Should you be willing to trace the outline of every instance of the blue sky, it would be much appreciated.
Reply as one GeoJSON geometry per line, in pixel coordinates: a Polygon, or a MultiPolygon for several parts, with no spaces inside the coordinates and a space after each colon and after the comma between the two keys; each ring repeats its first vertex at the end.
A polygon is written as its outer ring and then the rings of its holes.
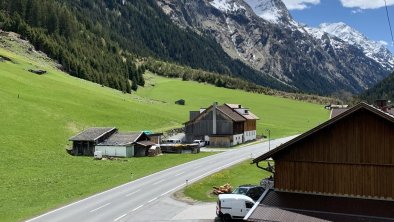
{"type": "MultiPolygon", "coordinates": [[[[325,22],[330,23],[339,22],[343,22],[363,33],[370,39],[378,41],[382,40],[388,43],[387,47],[394,53],[394,48],[392,42],[384,4],[384,0],[283,0],[289,9],[294,19],[309,26],[316,27],[325,22]]],[[[394,28],[394,0],[386,0],[388,5],[389,14],[393,30],[394,28]]]]}

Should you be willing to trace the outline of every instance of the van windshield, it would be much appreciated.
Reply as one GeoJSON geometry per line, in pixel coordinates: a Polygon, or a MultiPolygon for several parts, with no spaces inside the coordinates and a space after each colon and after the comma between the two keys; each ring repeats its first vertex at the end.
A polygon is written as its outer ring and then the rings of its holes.
{"type": "Polygon", "coordinates": [[[236,188],[233,192],[233,194],[240,194],[245,195],[247,193],[248,189],[249,188],[238,187],[240,188],[236,188]]]}

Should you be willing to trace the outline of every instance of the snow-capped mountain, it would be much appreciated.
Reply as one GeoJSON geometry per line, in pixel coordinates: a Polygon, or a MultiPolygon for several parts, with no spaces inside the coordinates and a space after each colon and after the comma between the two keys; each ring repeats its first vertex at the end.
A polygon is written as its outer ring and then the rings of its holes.
{"type": "Polygon", "coordinates": [[[257,15],[267,21],[274,23],[280,23],[287,22],[293,19],[291,17],[285,5],[282,1],[278,0],[245,0],[245,1],[253,10],[256,14],[257,15]]]}
{"type": "Polygon", "coordinates": [[[319,26],[319,29],[323,31],[339,38],[352,45],[356,46],[364,50],[365,55],[369,57],[379,63],[384,67],[390,70],[394,70],[394,58],[392,54],[386,47],[384,43],[376,41],[373,41],[369,39],[364,35],[358,31],[344,23],[340,22],[341,23],[324,23],[319,26]]]}
{"type": "Polygon", "coordinates": [[[191,1],[177,0],[156,0],[165,13],[179,26],[191,28],[200,34],[211,35],[222,47],[232,57],[240,60],[261,72],[261,75],[268,75],[299,90],[327,95],[340,90],[356,93],[360,92],[375,84],[390,73],[392,65],[383,65],[382,60],[373,57],[366,52],[371,52],[373,47],[366,50],[358,45],[349,42],[318,28],[310,28],[300,24],[294,20],[281,0],[195,0],[191,1]]]}
{"type": "Polygon", "coordinates": [[[211,3],[211,5],[218,9],[224,12],[233,12],[239,10],[246,10],[245,7],[244,7],[240,5],[235,3],[236,2],[232,2],[225,0],[213,0],[211,3]]]}

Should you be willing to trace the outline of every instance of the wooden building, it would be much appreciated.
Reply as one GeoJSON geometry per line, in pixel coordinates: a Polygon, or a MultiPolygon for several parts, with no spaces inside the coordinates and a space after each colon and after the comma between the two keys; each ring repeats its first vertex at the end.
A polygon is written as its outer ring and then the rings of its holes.
{"type": "Polygon", "coordinates": [[[210,146],[214,146],[227,147],[235,145],[256,139],[256,122],[259,118],[249,111],[250,110],[237,104],[230,104],[218,105],[216,103],[205,109],[200,109],[200,111],[190,111],[190,120],[185,123],[186,142],[191,142],[196,139],[208,141],[210,146]]]}
{"type": "Polygon", "coordinates": [[[149,137],[143,132],[137,133],[116,133],[103,142],[95,146],[95,151],[99,151],[103,156],[120,157],[140,157],[147,156],[149,148],[150,148],[156,144],[150,141],[149,137]]]}
{"type": "Polygon", "coordinates": [[[268,191],[261,197],[260,204],[253,209],[245,219],[252,221],[285,221],[277,215],[286,215],[292,218],[298,217],[310,221],[383,221],[394,219],[394,172],[394,116],[386,112],[364,103],[360,103],[317,127],[253,160],[257,165],[261,161],[271,158],[275,161],[274,182],[274,190],[268,191]],[[332,207],[336,203],[339,207],[332,207]]]}
{"type": "Polygon", "coordinates": [[[148,136],[150,141],[158,145],[160,145],[162,139],[163,133],[154,133],[150,131],[144,131],[144,133],[148,136]]]}
{"type": "Polygon", "coordinates": [[[73,149],[69,151],[72,155],[77,155],[93,156],[95,146],[109,138],[111,135],[117,132],[117,130],[114,126],[109,128],[91,128],[87,129],[75,136],[68,140],[73,142],[72,148],[73,149]]]}

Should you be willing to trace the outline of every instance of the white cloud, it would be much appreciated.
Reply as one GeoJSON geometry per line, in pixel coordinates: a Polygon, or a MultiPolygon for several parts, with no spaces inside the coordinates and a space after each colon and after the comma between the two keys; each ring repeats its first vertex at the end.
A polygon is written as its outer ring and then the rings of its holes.
{"type": "MultiPolygon", "coordinates": [[[[385,6],[384,0],[340,0],[343,6],[349,8],[369,9],[375,9],[380,8],[385,6]]],[[[388,6],[394,5],[394,0],[386,0],[388,6]]]]}
{"type": "Polygon", "coordinates": [[[320,3],[320,0],[283,0],[283,1],[288,9],[291,10],[302,10],[306,8],[307,8],[312,5],[316,5],[320,3]]]}
{"type": "Polygon", "coordinates": [[[357,8],[351,11],[353,14],[363,13],[365,11],[363,9],[357,8]]]}

